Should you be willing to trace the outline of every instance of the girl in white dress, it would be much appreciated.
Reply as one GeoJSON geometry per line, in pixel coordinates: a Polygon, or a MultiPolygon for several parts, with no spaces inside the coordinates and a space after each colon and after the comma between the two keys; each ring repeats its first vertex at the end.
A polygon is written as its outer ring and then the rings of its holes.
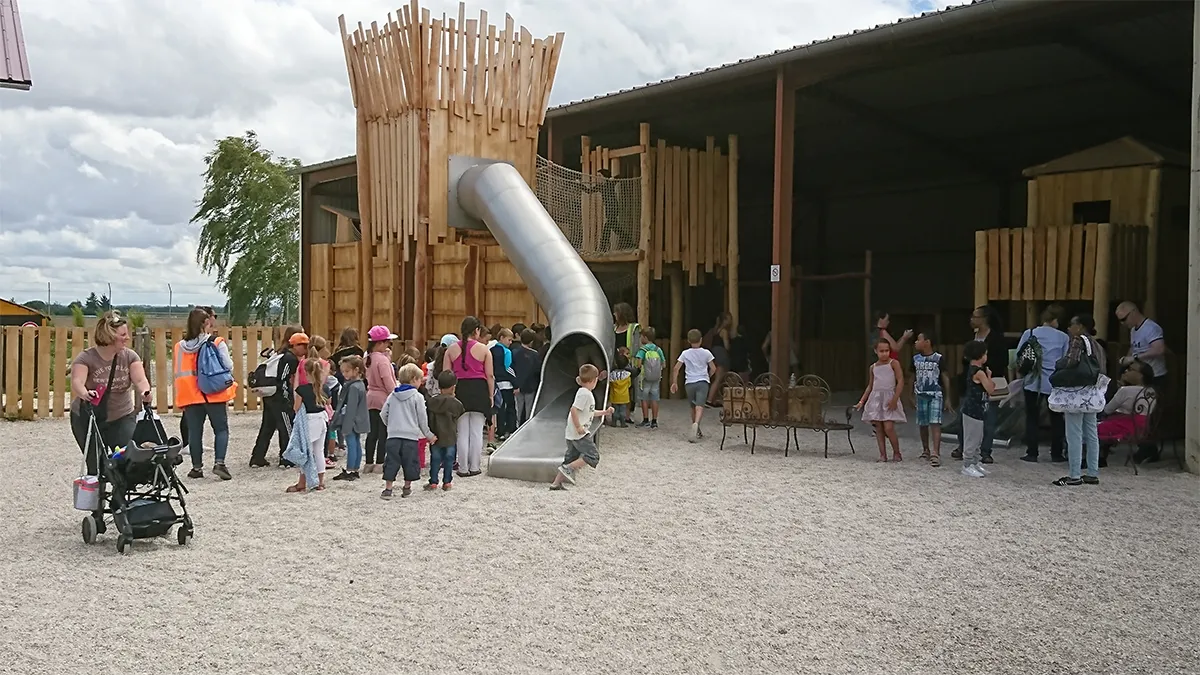
{"type": "Polygon", "coordinates": [[[906,416],[899,401],[900,393],[903,387],[903,373],[897,360],[891,358],[891,346],[887,341],[881,339],[876,345],[875,350],[878,360],[871,366],[867,388],[855,408],[862,411],[862,419],[874,426],[876,439],[880,453],[879,462],[888,462],[885,438],[891,442],[893,453],[892,461],[898,462],[902,461],[898,440],[894,426],[896,422],[906,422],[906,416]]]}

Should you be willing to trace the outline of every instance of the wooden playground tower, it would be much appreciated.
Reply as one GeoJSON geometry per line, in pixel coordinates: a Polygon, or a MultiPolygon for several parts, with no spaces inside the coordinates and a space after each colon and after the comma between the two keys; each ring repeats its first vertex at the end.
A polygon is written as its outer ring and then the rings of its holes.
{"type": "Polygon", "coordinates": [[[356,308],[363,329],[376,321],[402,328],[417,345],[424,345],[430,335],[457,331],[461,316],[477,313],[481,303],[505,307],[509,314],[493,311],[493,319],[526,320],[537,315],[537,306],[493,240],[478,233],[457,232],[447,226],[448,160],[453,154],[508,161],[532,184],[536,165],[538,134],[544,120],[564,34],[537,38],[506,15],[503,27],[488,23],[487,11],[468,19],[460,2],[457,17],[434,17],[414,0],[384,22],[348,29],[344,15],[339,20],[352,95],[357,114],[358,205],[361,222],[356,260],[331,264],[333,316],[341,305],[356,308]]]}

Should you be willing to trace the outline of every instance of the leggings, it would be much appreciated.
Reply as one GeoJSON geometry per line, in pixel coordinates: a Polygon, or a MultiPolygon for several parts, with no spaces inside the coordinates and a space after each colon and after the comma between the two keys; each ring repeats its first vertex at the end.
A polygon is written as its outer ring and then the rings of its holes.
{"type": "Polygon", "coordinates": [[[457,460],[459,471],[463,473],[480,471],[482,453],[484,438],[484,427],[485,417],[483,413],[475,412],[465,412],[459,419],[457,423],[457,460]]]}
{"type": "Polygon", "coordinates": [[[381,418],[381,410],[369,409],[370,430],[366,440],[365,455],[365,464],[370,465],[384,463],[385,455],[386,427],[381,418]]]}

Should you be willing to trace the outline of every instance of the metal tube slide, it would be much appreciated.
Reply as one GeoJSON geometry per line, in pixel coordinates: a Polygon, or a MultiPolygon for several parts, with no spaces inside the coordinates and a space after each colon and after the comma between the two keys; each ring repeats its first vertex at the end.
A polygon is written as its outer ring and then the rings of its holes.
{"type": "MultiPolygon", "coordinates": [[[[535,400],[533,417],[491,455],[488,472],[490,476],[544,482],[552,480],[564,457],[566,421],[575,392],[579,364],[588,360],[607,372],[614,352],[615,335],[611,311],[606,297],[595,277],[514,167],[500,163],[473,166],[462,173],[454,190],[464,213],[485,223],[547,316],[552,340],[543,365],[541,384],[535,400]]],[[[607,405],[607,380],[602,380],[595,390],[598,410],[607,405]]],[[[592,429],[598,432],[601,420],[594,420],[592,429]]]]}

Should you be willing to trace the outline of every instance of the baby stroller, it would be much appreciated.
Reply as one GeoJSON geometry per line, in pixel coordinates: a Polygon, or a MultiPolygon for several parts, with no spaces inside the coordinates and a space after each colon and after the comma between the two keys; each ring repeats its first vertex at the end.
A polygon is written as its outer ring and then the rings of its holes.
{"type": "MultiPolygon", "coordinates": [[[[176,474],[174,467],[182,463],[180,440],[168,437],[149,405],[141,413],[134,439],[146,439],[122,450],[115,450],[103,439],[92,407],[85,403],[83,413],[89,417],[85,447],[95,453],[95,476],[83,476],[75,482],[75,508],[91,512],[82,519],[82,539],[92,545],[111,523],[118,531],[116,546],[119,553],[127,553],[133,540],[165,536],[177,525],[176,537],[179,545],[186,545],[194,534],[193,523],[186,509],[184,496],[188,491],[176,474]],[[178,503],[178,514],[172,503],[178,503]]],[[[89,452],[84,452],[85,472],[89,452]]]]}

